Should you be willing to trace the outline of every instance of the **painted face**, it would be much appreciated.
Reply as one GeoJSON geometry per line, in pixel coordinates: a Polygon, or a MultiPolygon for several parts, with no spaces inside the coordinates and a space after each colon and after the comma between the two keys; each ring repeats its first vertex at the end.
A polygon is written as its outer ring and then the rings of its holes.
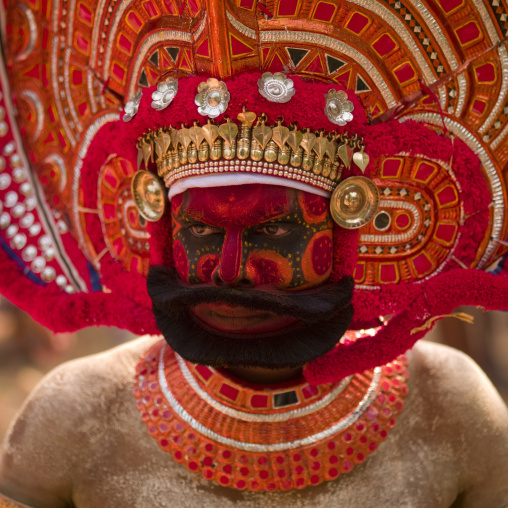
{"type": "Polygon", "coordinates": [[[322,284],[329,276],[332,265],[332,223],[326,199],[303,191],[277,186],[253,184],[209,189],[191,189],[173,198],[172,203],[173,231],[173,254],[177,271],[181,279],[190,284],[212,284],[247,287],[260,289],[264,287],[282,290],[295,290],[306,289],[322,284]]]}
{"type": "MultiPolygon", "coordinates": [[[[173,235],[173,252],[176,270],[180,278],[187,283],[257,289],[293,291],[307,289],[320,285],[328,279],[332,266],[332,223],[326,199],[309,193],[283,187],[254,184],[210,189],[191,189],[172,199],[173,235]]],[[[235,333],[252,333],[269,332],[290,326],[298,320],[279,316],[273,313],[217,303],[196,305],[193,310],[198,319],[214,329],[235,333]]]]}

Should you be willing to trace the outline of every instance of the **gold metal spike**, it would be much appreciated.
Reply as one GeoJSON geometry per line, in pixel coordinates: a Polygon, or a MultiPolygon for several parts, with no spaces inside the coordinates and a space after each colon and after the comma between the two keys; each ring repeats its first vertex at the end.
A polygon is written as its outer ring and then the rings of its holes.
{"type": "Polygon", "coordinates": [[[241,113],[237,115],[237,119],[244,125],[245,125],[251,128],[257,117],[256,113],[247,111],[246,110],[245,106],[244,105],[243,110],[241,113]]]}
{"type": "Polygon", "coordinates": [[[272,129],[272,137],[273,141],[277,144],[282,151],[286,146],[290,133],[289,129],[286,127],[281,125],[283,121],[279,118],[277,126],[272,129]]]}
{"type": "Polygon", "coordinates": [[[153,222],[158,221],[164,213],[166,201],[165,198],[165,190],[164,186],[156,176],[151,172],[142,170],[135,173],[131,181],[131,191],[135,205],[139,213],[147,220],[153,222]]]}
{"type": "Polygon", "coordinates": [[[189,129],[184,126],[179,130],[178,141],[183,148],[184,149],[182,150],[186,152],[189,145],[191,141],[189,129]]]}
{"type": "Polygon", "coordinates": [[[300,148],[301,143],[303,139],[303,133],[295,129],[290,131],[287,142],[293,151],[293,152],[297,152],[300,148]]]}
{"type": "Polygon", "coordinates": [[[230,147],[234,145],[239,131],[238,126],[234,123],[228,118],[225,124],[219,125],[219,134],[230,147]]]}
{"type": "Polygon", "coordinates": [[[337,150],[337,145],[335,141],[329,139],[326,151],[326,154],[330,159],[332,162],[335,158],[335,157],[337,150]]]}
{"type": "Polygon", "coordinates": [[[203,129],[199,126],[197,122],[194,122],[194,126],[189,129],[189,135],[191,139],[191,140],[195,145],[197,149],[200,147],[201,143],[205,138],[203,131],[203,129]]]}
{"type": "Polygon", "coordinates": [[[364,148],[362,145],[360,153],[358,152],[354,153],[353,158],[353,162],[359,167],[362,172],[363,175],[370,161],[370,157],[364,152],[364,148]]]}
{"type": "Polygon", "coordinates": [[[170,131],[171,139],[173,150],[177,150],[178,148],[179,131],[170,126],[169,131],[170,131]]]}
{"type": "Polygon", "coordinates": [[[353,149],[346,142],[338,147],[337,154],[338,152],[339,157],[343,162],[346,168],[349,169],[351,165],[351,163],[353,156],[353,149]]]}
{"type": "Polygon", "coordinates": [[[361,176],[356,176],[348,178],[340,183],[333,192],[330,202],[330,210],[333,220],[340,226],[347,229],[356,229],[362,227],[373,219],[379,207],[380,199],[379,189],[371,179],[361,176]]]}
{"type": "Polygon", "coordinates": [[[312,150],[317,139],[316,135],[312,133],[308,128],[305,133],[304,131],[302,138],[301,145],[301,146],[308,155],[311,155],[312,150]]]}
{"type": "Polygon", "coordinates": [[[171,139],[170,135],[162,131],[161,130],[154,140],[156,154],[158,159],[162,159],[166,154],[169,147],[171,143],[171,139]]]}
{"type": "Polygon", "coordinates": [[[263,151],[272,137],[272,129],[265,125],[266,119],[266,115],[263,113],[259,118],[256,127],[253,128],[252,135],[253,138],[260,146],[263,151]]]}
{"type": "Polygon", "coordinates": [[[145,140],[141,143],[141,147],[143,155],[143,160],[145,168],[146,169],[148,169],[148,162],[150,161],[152,154],[152,143],[146,140],[145,140]]]}
{"type": "Polygon", "coordinates": [[[322,160],[328,148],[328,139],[324,136],[324,132],[322,131],[316,141],[313,147],[313,149],[315,152],[319,160],[322,160]]]}
{"type": "Polygon", "coordinates": [[[213,124],[212,124],[210,120],[208,120],[207,124],[205,124],[202,128],[203,133],[204,137],[210,146],[212,146],[219,135],[219,127],[213,124]]]}

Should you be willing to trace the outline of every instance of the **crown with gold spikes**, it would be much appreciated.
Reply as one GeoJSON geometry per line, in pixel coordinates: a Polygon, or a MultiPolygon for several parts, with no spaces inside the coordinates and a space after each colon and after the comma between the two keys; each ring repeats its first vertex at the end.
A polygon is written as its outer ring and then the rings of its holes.
{"type": "Polygon", "coordinates": [[[185,177],[220,173],[231,171],[273,175],[309,184],[331,193],[338,184],[343,170],[355,163],[364,173],[370,158],[364,151],[363,140],[356,135],[350,136],[346,133],[327,132],[323,130],[312,132],[310,128],[300,129],[294,122],[285,127],[281,117],[274,126],[266,125],[266,114],[257,115],[244,109],[238,116],[239,125],[228,118],[224,124],[216,125],[209,119],[203,127],[196,122],[189,129],[185,124],[179,129],[169,127],[147,132],[138,142],[138,169],[148,169],[150,162],[155,163],[159,176],[168,188],[177,180],[185,177]]]}
{"type": "MultiPolygon", "coordinates": [[[[150,165],[155,164],[158,175],[168,189],[178,181],[192,177],[238,173],[279,178],[312,187],[331,196],[330,209],[334,220],[343,227],[358,228],[370,221],[379,205],[379,192],[372,180],[359,176],[351,177],[341,181],[343,171],[355,164],[364,175],[370,159],[364,151],[363,139],[354,134],[331,132],[323,128],[316,131],[309,128],[299,129],[295,121],[285,125],[283,117],[279,117],[275,125],[268,126],[266,113],[257,114],[243,107],[236,122],[227,117],[219,126],[211,120],[226,111],[230,97],[226,84],[213,78],[199,84],[195,102],[201,115],[210,117],[203,126],[195,120],[190,128],[183,122],[180,128],[164,127],[148,131],[138,139],[138,170],[132,181],[132,192],[137,209],[146,220],[155,221],[162,217],[165,207],[164,187],[150,170],[150,165]]],[[[287,103],[294,94],[293,82],[280,73],[266,73],[258,80],[259,94],[273,102],[287,103]]],[[[343,126],[352,119],[353,106],[345,92],[332,89],[325,95],[326,101],[324,113],[332,123],[343,126]]],[[[170,105],[178,90],[178,81],[172,77],[159,84],[156,92],[152,94],[152,108],[159,111],[170,105]]],[[[136,114],[141,98],[140,92],[126,106],[123,121],[130,121],[136,114]]]]}

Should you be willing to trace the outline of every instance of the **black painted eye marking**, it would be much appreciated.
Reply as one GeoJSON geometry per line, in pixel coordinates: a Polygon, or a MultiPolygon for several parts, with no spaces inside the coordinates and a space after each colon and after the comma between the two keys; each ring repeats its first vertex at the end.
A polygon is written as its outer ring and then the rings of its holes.
{"type": "Polygon", "coordinates": [[[278,237],[285,236],[291,233],[293,229],[289,226],[284,224],[273,224],[265,224],[257,227],[256,234],[260,234],[265,235],[271,237],[278,237]]]}
{"type": "Polygon", "coordinates": [[[208,236],[216,234],[222,234],[223,232],[222,228],[215,227],[200,223],[199,224],[195,223],[190,225],[187,229],[195,236],[200,237],[208,236]]]}

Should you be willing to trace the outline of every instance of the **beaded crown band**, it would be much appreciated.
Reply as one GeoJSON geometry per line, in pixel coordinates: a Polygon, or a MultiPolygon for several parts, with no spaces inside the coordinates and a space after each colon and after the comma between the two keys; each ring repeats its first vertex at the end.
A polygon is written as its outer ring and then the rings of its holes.
{"type": "Polygon", "coordinates": [[[278,176],[307,183],[331,193],[339,182],[344,168],[349,168],[353,162],[364,172],[370,159],[364,151],[362,139],[352,134],[320,131],[315,133],[308,128],[299,130],[295,123],[285,127],[281,117],[273,127],[266,126],[266,114],[259,115],[245,110],[238,115],[239,125],[228,119],[220,126],[209,121],[201,127],[196,121],[190,129],[184,125],[179,129],[169,127],[147,132],[138,142],[138,170],[143,166],[148,170],[149,162],[155,162],[159,176],[168,188],[178,179],[190,176],[220,173],[229,171],[261,173],[278,176]]]}

